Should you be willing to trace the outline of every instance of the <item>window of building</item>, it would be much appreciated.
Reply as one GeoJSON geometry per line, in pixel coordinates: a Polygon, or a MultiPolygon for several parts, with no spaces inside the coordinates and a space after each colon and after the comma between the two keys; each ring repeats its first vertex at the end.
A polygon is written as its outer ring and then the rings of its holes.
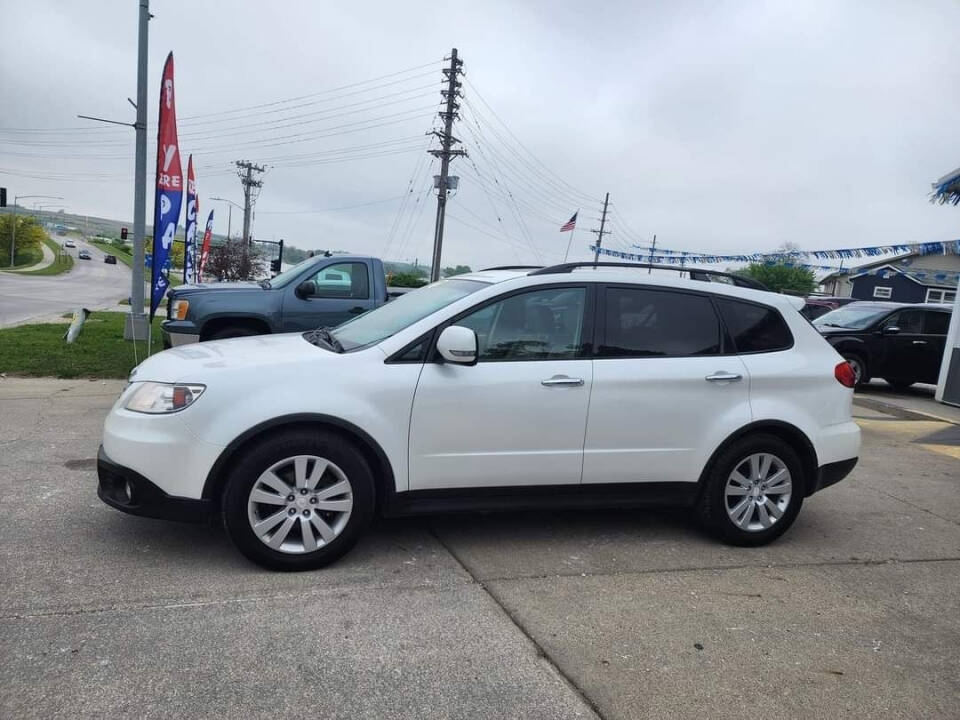
{"type": "Polygon", "coordinates": [[[892,295],[892,288],[887,286],[876,286],[874,289],[873,296],[874,298],[883,299],[890,299],[892,295]]]}
{"type": "Polygon", "coordinates": [[[955,301],[957,292],[948,290],[930,288],[927,291],[925,302],[930,303],[951,303],[955,301]]]}
{"type": "Polygon", "coordinates": [[[720,325],[711,301],[704,296],[654,290],[611,287],[606,290],[604,334],[599,351],[600,357],[681,357],[719,354],[721,349],[720,325]]]}
{"type": "Polygon", "coordinates": [[[717,299],[720,311],[738,353],[771,352],[791,348],[793,341],[792,336],[781,315],[774,309],[754,304],[728,299],[717,299]]]}

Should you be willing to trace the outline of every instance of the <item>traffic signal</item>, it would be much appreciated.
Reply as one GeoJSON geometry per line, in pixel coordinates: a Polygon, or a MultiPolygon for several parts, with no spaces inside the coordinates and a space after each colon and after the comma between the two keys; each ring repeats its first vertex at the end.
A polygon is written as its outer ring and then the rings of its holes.
{"type": "Polygon", "coordinates": [[[6,188],[0,187],[0,207],[7,207],[7,192],[6,188]]]}
{"type": "Polygon", "coordinates": [[[281,268],[281,261],[278,259],[271,261],[270,266],[271,272],[279,273],[281,268]]]}
{"type": "Polygon", "coordinates": [[[128,236],[128,230],[126,227],[122,227],[121,230],[120,236],[122,240],[126,240],[128,236]]]}

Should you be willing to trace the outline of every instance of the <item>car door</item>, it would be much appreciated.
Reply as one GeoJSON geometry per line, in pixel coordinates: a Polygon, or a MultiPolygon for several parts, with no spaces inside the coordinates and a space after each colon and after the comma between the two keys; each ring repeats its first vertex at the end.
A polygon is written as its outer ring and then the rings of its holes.
{"type": "Polygon", "coordinates": [[[415,393],[409,435],[410,490],[456,488],[576,484],[581,481],[584,433],[592,381],[592,363],[588,356],[591,333],[591,291],[586,284],[564,284],[528,289],[489,301],[448,323],[472,328],[478,336],[478,361],[473,367],[431,360],[424,365],[415,393]]]}
{"type": "Polygon", "coordinates": [[[282,324],[285,331],[308,330],[323,326],[334,327],[374,307],[368,263],[353,261],[332,263],[318,269],[312,274],[293,283],[285,289],[282,324]],[[301,297],[297,292],[298,285],[311,280],[317,289],[314,294],[301,297]]]}
{"type": "Polygon", "coordinates": [[[583,483],[603,483],[697,481],[708,456],[727,436],[750,421],[749,380],[745,366],[736,354],[724,354],[724,338],[713,302],[708,294],[626,285],[604,286],[599,297],[599,341],[594,363],[594,382],[591,396],[584,454],[583,483]]]}
{"type": "Polygon", "coordinates": [[[926,348],[927,354],[924,359],[923,374],[918,378],[919,382],[934,384],[938,382],[941,364],[946,345],[946,338],[951,316],[949,312],[941,310],[923,310],[923,339],[927,344],[926,348]]]}
{"type": "Polygon", "coordinates": [[[874,375],[892,380],[919,381],[933,364],[934,349],[923,332],[924,311],[918,307],[897,311],[885,320],[882,327],[882,338],[883,348],[881,365],[875,371],[874,375]],[[891,333],[888,328],[898,328],[897,332],[891,333]]]}

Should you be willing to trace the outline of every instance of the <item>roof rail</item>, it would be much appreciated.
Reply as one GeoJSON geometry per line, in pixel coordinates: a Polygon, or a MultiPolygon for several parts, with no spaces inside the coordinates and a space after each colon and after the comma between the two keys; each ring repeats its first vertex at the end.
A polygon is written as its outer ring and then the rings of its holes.
{"type": "Polygon", "coordinates": [[[541,265],[508,265],[504,266],[499,266],[484,268],[478,272],[505,270],[537,270],[544,267],[541,265]]]}
{"type": "Polygon", "coordinates": [[[530,275],[540,275],[570,273],[575,269],[585,268],[609,267],[639,269],[660,269],[689,274],[690,279],[711,282],[713,277],[726,278],[735,286],[766,291],[770,291],[765,285],[753,279],[731,273],[719,271],[657,264],[606,262],[574,262],[555,265],[534,270],[530,275]]]}

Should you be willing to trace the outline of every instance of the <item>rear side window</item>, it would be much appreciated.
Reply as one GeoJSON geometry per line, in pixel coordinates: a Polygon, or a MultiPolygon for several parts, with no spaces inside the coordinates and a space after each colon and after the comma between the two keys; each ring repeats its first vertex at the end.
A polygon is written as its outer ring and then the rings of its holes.
{"type": "Polygon", "coordinates": [[[645,289],[611,287],[606,289],[604,335],[598,353],[600,357],[679,357],[720,354],[721,336],[718,318],[709,299],[704,296],[645,289]]]}
{"type": "Polygon", "coordinates": [[[789,348],[793,342],[792,336],[782,316],[774,309],[759,305],[723,298],[717,298],[717,304],[738,353],[772,352],[789,348]]]}
{"type": "Polygon", "coordinates": [[[924,323],[924,333],[929,334],[946,335],[948,331],[950,319],[950,314],[945,312],[928,311],[924,313],[925,318],[924,323]]]}

